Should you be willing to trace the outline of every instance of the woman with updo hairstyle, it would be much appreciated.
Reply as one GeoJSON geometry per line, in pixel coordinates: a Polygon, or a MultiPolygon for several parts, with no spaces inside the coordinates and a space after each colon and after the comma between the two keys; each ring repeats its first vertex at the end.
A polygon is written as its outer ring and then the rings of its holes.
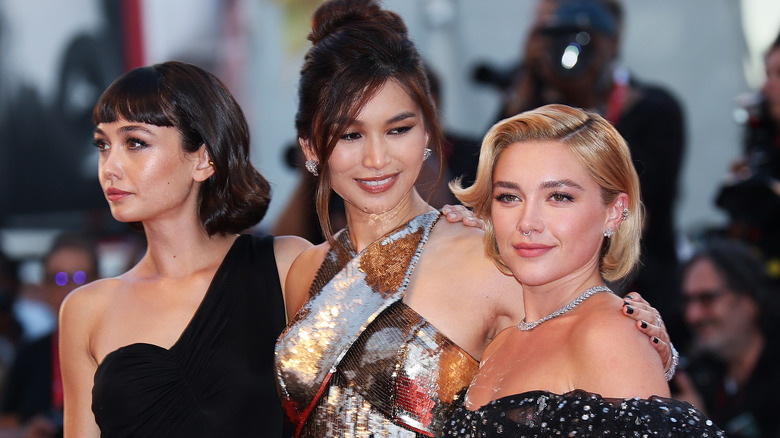
{"type": "Polygon", "coordinates": [[[144,231],[148,250],[134,267],[117,277],[98,280],[73,291],[61,306],[59,347],[65,400],[64,429],[65,437],[193,437],[281,435],[283,425],[273,374],[273,346],[286,321],[282,286],[293,259],[311,244],[300,238],[240,234],[264,218],[270,199],[270,186],[249,160],[249,131],[241,108],[219,79],[195,65],[172,61],[132,70],[116,80],[103,94],[94,108],[94,143],[99,153],[98,178],[114,218],[144,231]]]}
{"type": "MultiPolygon", "coordinates": [[[[437,435],[454,409],[459,406],[484,350],[492,336],[523,318],[522,288],[513,277],[501,273],[483,249],[483,230],[438,219],[442,214],[425,201],[414,187],[426,158],[441,151],[441,131],[421,60],[401,18],[372,0],[333,0],[323,3],[314,14],[308,54],[301,71],[296,127],[307,170],[318,177],[317,209],[328,240],[303,252],[291,266],[286,285],[287,311],[292,318],[276,345],[277,383],[291,431],[301,437],[348,436],[381,436],[420,437],[437,435]],[[335,232],[329,228],[327,206],[331,191],[343,199],[348,226],[335,232]]],[[[630,301],[634,319],[656,320],[654,310],[643,301],[630,301]]],[[[652,337],[665,336],[661,327],[645,325],[643,332],[652,337]]],[[[672,357],[667,342],[656,343],[664,358],[672,357]]]]}
{"type": "MultiPolygon", "coordinates": [[[[337,1],[330,1],[326,7],[321,7],[314,13],[312,31],[308,38],[314,44],[305,57],[299,85],[299,103],[295,123],[299,138],[307,141],[301,146],[309,151],[318,167],[318,182],[316,204],[322,230],[331,245],[337,245],[329,219],[329,204],[332,188],[329,180],[330,168],[328,161],[339,139],[348,127],[347,121],[354,119],[365,104],[388,80],[392,80],[404,90],[419,108],[428,138],[427,148],[436,156],[441,156],[442,136],[438,113],[429,89],[427,77],[419,54],[408,36],[406,25],[396,13],[382,9],[374,2],[337,1]],[[383,41],[371,41],[380,36],[383,41]]],[[[439,175],[444,171],[440,165],[439,175]]]]}

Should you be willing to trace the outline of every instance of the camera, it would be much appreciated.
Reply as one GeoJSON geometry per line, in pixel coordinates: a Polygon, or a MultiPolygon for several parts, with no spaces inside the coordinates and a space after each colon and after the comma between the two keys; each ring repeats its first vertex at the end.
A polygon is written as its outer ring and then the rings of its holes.
{"type": "Polygon", "coordinates": [[[762,100],[748,108],[749,117],[746,126],[745,160],[743,165],[731,173],[717,194],[716,205],[725,210],[729,215],[732,221],[748,228],[753,227],[760,229],[776,229],[780,216],[780,149],[774,141],[777,130],[769,115],[766,102],[762,100]]]}
{"type": "Polygon", "coordinates": [[[585,73],[597,52],[597,45],[596,33],[614,37],[617,33],[617,18],[601,3],[594,0],[571,0],[562,3],[547,22],[542,30],[542,35],[548,38],[549,43],[547,57],[555,73],[564,78],[578,77],[585,73]]]}
{"type": "Polygon", "coordinates": [[[556,74],[562,77],[578,77],[586,72],[594,57],[595,49],[593,40],[591,34],[588,30],[575,27],[566,26],[558,28],[547,28],[543,33],[549,40],[549,44],[547,52],[547,58],[551,66],[556,74]]]}

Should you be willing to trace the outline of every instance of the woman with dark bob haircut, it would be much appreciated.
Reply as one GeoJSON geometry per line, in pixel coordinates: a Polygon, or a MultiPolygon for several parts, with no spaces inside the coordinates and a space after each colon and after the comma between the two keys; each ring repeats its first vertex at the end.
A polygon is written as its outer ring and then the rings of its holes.
{"type": "Polygon", "coordinates": [[[249,162],[249,131],[243,113],[227,89],[215,76],[195,66],[180,62],[168,62],[133,70],[119,78],[104,92],[94,109],[95,145],[99,151],[98,177],[114,218],[141,228],[147,239],[147,252],[134,267],[119,276],[93,282],[72,292],[61,307],[60,349],[65,397],[65,435],[78,437],[117,436],[169,437],[264,436],[281,435],[282,417],[273,377],[273,346],[286,321],[282,286],[291,263],[310,243],[295,237],[260,237],[239,233],[262,220],[271,195],[268,183],[249,162]]]}

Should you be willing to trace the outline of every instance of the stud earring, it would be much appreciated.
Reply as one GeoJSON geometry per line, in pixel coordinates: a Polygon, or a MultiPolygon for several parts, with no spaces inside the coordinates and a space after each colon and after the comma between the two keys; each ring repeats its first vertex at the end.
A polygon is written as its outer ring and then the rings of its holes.
{"type": "Polygon", "coordinates": [[[210,160],[208,161],[209,165],[213,167],[214,166],[214,162],[210,160]]]}
{"type": "Polygon", "coordinates": [[[312,174],[314,176],[318,176],[318,171],[317,166],[318,168],[318,162],[315,160],[306,160],[305,162],[305,166],[306,170],[312,174]]]}
{"type": "Polygon", "coordinates": [[[622,211],[621,219],[624,221],[628,219],[630,215],[630,212],[628,208],[624,208],[622,211]]]}
{"type": "Polygon", "coordinates": [[[610,227],[607,227],[604,232],[603,235],[604,237],[608,238],[612,237],[614,233],[614,229],[610,227]]]}
{"type": "Polygon", "coordinates": [[[431,149],[426,147],[425,149],[424,147],[423,158],[424,161],[428,159],[431,155],[432,151],[431,149]]]}

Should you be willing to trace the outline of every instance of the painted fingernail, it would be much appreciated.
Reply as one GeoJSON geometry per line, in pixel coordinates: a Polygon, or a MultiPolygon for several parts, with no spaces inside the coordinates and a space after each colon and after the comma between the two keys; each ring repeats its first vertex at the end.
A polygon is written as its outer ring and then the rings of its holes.
{"type": "Polygon", "coordinates": [[[641,327],[642,329],[646,329],[648,325],[645,321],[641,321],[641,327]]]}
{"type": "Polygon", "coordinates": [[[634,311],[633,307],[629,306],[626,306],[627,312],[629,314],[633,314],[634,312],[634,311]]]}
{"type": "Polygon", "coordinates": [[[656,344],[660,343],[659,342],[659,338],[657,337],[653,337],[653,342],[656,344]]]}
{"type": "Polygon", "coordinates": [[[626,295],[626,298],[629,299],[634,299],[634,298],[633,296],[629,294],[630,295],[626,295]]]}

